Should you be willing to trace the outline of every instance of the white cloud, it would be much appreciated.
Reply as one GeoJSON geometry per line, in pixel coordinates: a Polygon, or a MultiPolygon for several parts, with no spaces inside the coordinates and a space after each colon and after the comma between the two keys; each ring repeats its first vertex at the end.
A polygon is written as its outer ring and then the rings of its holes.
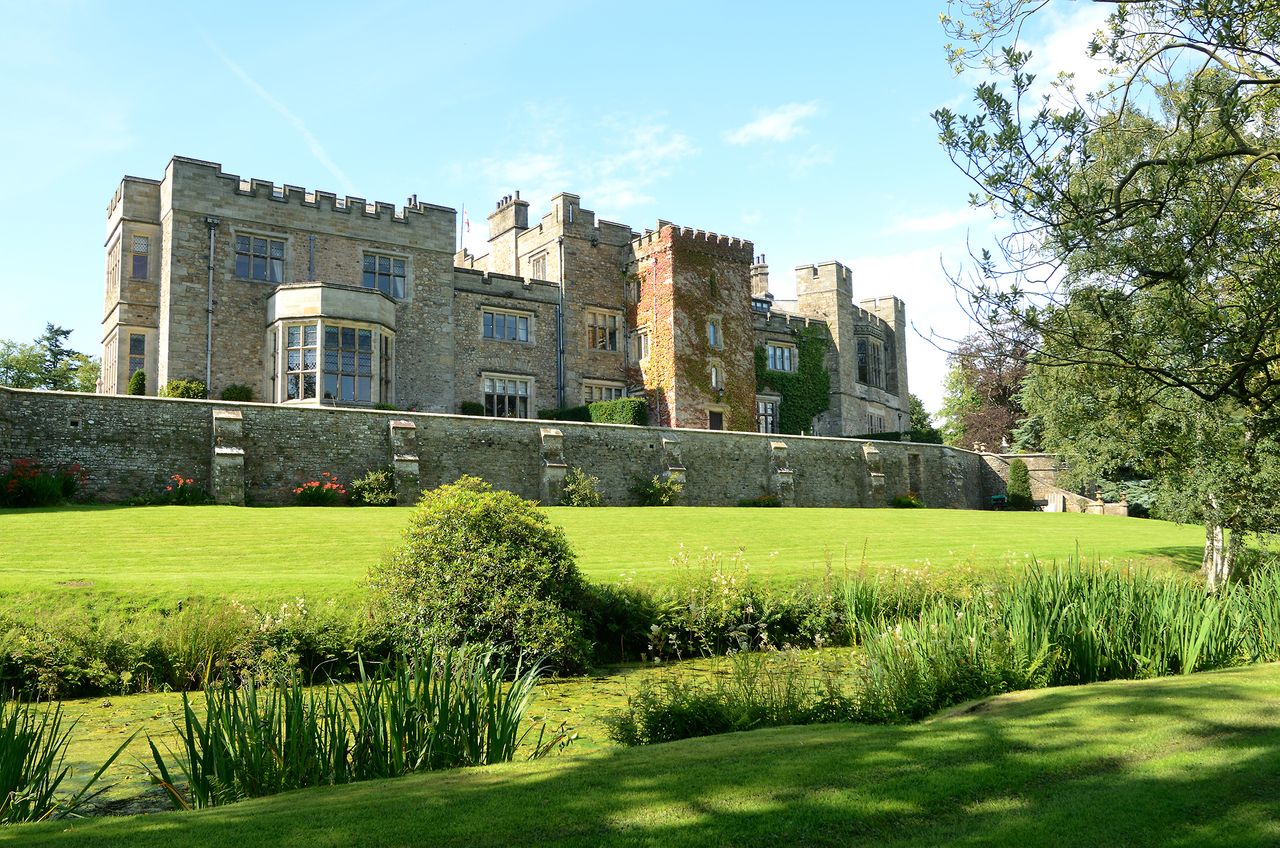
{"type": "Polygon", "coordinates": [[[1045,29],[1033,37],[1026,46],[1033,53],[1027,69],[1038,77],[1032,92],[1038,95],[1051,94],[1051,85],[1061,71],[1072,74],[1071,85],[1082,95],[1102,87],[1106,78],[1104,71],[1108,63],[1102,58],[1088,57],[1087,48],[1094,33],[1103,26],[1111,7],[1104,3],[1076,4],[1070,13],[1063,14],[1061,6],[1052,6],[1044,10],[1045,29]]]}
{"type": "Polygon", "coordinates": [[[571,172],[563,157],[554,153],[522,153],[510,157],[490,158],[482,162],[481,171],[491,184],[501,187],[519,187],[528,195],[525,199],[536,200],[548,198],[556,192],[564,190],[571,179],[571,172]]]}
{"type": "Polygon", "coordinates": [[[805,132],[801,122],[817,113],[818,107],[816,102],[785,104],[771,111],[762,113],[753,121],[726,133],[725,138],[729,144],[742,145],[760,141],[770,141],[785,142],[805,132]]]}
{"type": "Polygon", "coordinates": [[[643,122],[643,129],[630,131],[630,143],[619,150],[603,153],[597,160],[585,162],[589,201],[602,210],[620,210],[653,202],[653,197],[643,191],[645,187],[670,175],[674,163],[697,153],[696,149],[687,136],[662,126],[643,122]]]}
{"type": "Polygon", "coordinates": [[[961,227],[981,223],[990,219],[990,211],[965,206],[962,208],[927,214],[897,218],[882,231],[881,235],[922,234],[943,232],[961,227]]]}
{"type": "MultiPolygon", "coordinates": [[[[536,206],[562,191],[580,193],[585,205],[608,219],[627,209],[655,202],[647,188],[671,175],[678,163],[697,154],[698,150],[687,135],[657,122],[652,116],[627,115],[605,118],[600,122],[608,132],[599,136],[594,148],[584,150],[571,144],[582,137],[581,133],[561,133],[555,121],[542,127],[543,148],[539,152],[489,156],[479,162],[477,166],[495,197],[518,188],[534,207],[533,214],[539,214],[536,206]]],[[[485,252],[483,221],[473,218],[471,236],[480,240],[479,252],[485,252]]],[[[568,121],[568,113],[562,113],[559,122],[568,121]]],[[[527,110],[538,111],[537,105],[530,105],[527,110]]]]}

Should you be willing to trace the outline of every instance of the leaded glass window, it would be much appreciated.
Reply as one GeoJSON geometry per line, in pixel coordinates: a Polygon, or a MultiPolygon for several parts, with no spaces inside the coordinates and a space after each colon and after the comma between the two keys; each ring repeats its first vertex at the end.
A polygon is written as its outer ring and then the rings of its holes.
{"type": "Polygon", "coordinates": [[[406,286],[406,260],[402,258],[378,254],[366,253],[363,258],[362,271],[362,285],[369,289],[375,289],[398,299],[404,298],[406,286]]]}
{"type": "Polygon", "coordinates": [[[247,235],[236,235],[234,240],[235,256],[235,274],[236,278],[275,283],[283,282],[283,273],[285,246],[283,240],[247,235]]]}

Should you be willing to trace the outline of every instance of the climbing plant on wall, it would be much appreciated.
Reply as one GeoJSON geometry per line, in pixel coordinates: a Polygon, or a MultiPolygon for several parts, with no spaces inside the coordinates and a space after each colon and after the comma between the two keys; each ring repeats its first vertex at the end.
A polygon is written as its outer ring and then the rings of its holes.
{"type": "Polygon", "coordinates": [[[830,379],[824,361],[829,342],[824,328],[811,326],[791,331],[797,348],[797,369],[793,372],[772,371],[768,369],[765,347],[755,347],[755,363],[757,391],[771,391],[781,396],[779,408],[779,429],[781,433],[796,434],[812,432],[813,417],[829,408],[830,379]]]}

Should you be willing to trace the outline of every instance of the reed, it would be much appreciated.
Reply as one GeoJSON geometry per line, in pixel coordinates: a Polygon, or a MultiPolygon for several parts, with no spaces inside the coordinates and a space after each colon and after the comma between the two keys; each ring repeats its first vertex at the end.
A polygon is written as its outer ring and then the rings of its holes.
{"type": "Polygon", "coordinates": [[[925,582],[848,581],[844,588],[845,617],[860,647],[842,686],[821,685],[812,678],[786,679],[784,692],[796,694],[792,703],[779,699],[777,686],[758,686],[740,658],[726,682],[708,683],[676,679],[659,686],[643,687],[613,721],[611,735],[626,744],[641,744],[770,724],[841,720],[875,723],[913,722],[952,705],[1013,690],[1190,673],[1248,663],[1280,660],[1280,567],[1255,568],[1246,579],[1210,593],[1194,581],[1076,564],[1053,570],[1035,568],[1004,586],[929,587],[925,582]]]}
{"type": "Polygon", "coordinates": [[[542,667],[507,669],[492,652],[463,648],[425,653],[411,661],[399,659],[368,668],[361,661],[358,680],[343,687],[334,683],[308,688],[298,673],[263,687],[248,681],[238,687],[228,682],[204,690],[204,710],[199,713],[184,694],[184,720],[177,728],[182,750],[163,753],[150,741],[155,776],[178,809],[203,808],[299,788],[398,776],[414,772],[508,761],[527,749],[531,759],[548,754],[568,739],[563,727],[549,734],[544,724],[531,744],[528,739],[536,726],[524,720],[542,667]]]}

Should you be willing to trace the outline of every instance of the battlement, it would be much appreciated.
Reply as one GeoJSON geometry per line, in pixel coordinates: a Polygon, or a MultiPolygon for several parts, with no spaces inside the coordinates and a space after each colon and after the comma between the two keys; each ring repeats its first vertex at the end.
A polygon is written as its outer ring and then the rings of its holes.
{"type": "Polygon", "coordinates": [[[754,259],[754,247],[751,241],[708,231],[680,226],[660,220],[656,230],[648,230],[632,239],[632,245],[638,249],[649,247],[665,239],[669,239],[673,244],[679,242],[684,246],[701,250],[712,249],[719,252],[740,254],[743,260],[749,263],[754,259]]]}
{"type": "Polygon", "coordinates": [[[188,177],[211,176],[226,183],[235,195],[311,208],[316,208],[341,214],[357,214],[365,218],[411,224],[415,219],[430,213],[446,213],[451,217],[457,214],[453,208],[425,203],[412,196],[399,209],[394,203],[367,200],[356,196],[339,196],[335,193],[318,190],[311,190],[287,184],[276,185],[272,181],[245,177],[225,172],[220,164],[183,157],[174,157],[171,162],[172,175],[188,177]]]}
{"type": "Polygon", "coordinates": [[[855,323],[870,328],[881,331],[892,328],[885,320],[878,315],[854,304],[853,309],[853,316],[855,323]]]}
{"type": "Polygon", "coordinates": [[[494,294],[506,296],[518,296],[518,292],[525,293],[539,293],[543,292],[558,293],[559,289],[557,284],[532,278],[455,266],[453,270],[455,283],[466,287],[471,291],[480,291],[476,286],[492,289],[494,294]]]}
{"type": "Polygon", "coordinates": [[[901,299],[895,296],[882,296],[874,298],[866,299],[859,302],[862,307],[870,311],[874,311],[878,314],[882,315],[891,308],[895,314],[905,314],[905,304],[901,299]]]}
{"type": "Polygon", "coordinates": [[[795,276],[798,284],[812,279],[831,279],[838,285],[852,287],[852,270],[838,261],[831,260],[795,267],[795,276]]]}
{"type": "Polygon", "coordinates": [[[753,327],[756,331],[787,333],[798,331],[813,326],[827,326],[827,322],[820,318],[816,318],[792,313],[771,310],[767,313],[753,312],[753,327]]]}
{"type": "Polygon", "coordinates": [[[126,175],[120,182],[107,207],[107,216],[112,218],[120,206],[126,199],[126,186],[131,183],[140,186],[145,186],[158,188],[162,182],[157,180],[126,175]]]}

